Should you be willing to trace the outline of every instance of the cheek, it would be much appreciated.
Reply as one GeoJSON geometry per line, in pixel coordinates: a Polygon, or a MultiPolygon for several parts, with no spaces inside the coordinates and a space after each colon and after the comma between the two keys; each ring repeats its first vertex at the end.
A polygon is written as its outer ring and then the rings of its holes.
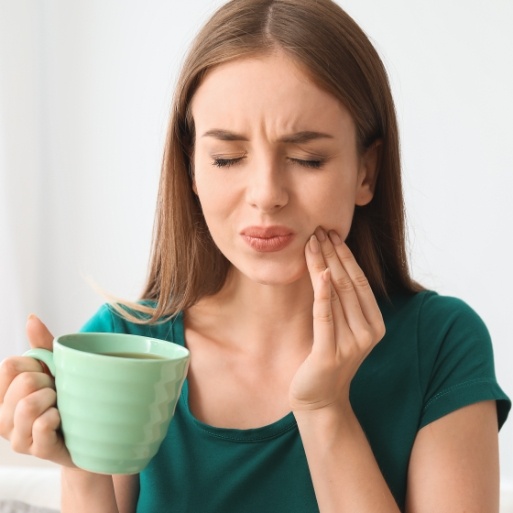
{"type": "Polygon", "coordinates": [[[196,170],[194,179],[195,189],[205,217],[210,216],[216,218],[224,218],[235,212],[239,207],[243,199],[244,184],[237,177],[235,170],[230,172],[217,169],[209,163],[200,162],[196,162],[196,170]]]}
{"type": "Polygon", "coordinates": [[[200,203],[204,212],[210,211],[216,208],[216,203],[220,203],[219,197],[222,197],[222,189],[219,183],[214,180],[210,179],[209,173],[204,170],[201,165],[199,166],[195,165],[195,171],[193,183],[194,191],[198,197],[200,203]]]}
{"type": "Polygon", "coordinates": [[[229,220],[235,210],[235,206],[228,187],[219,180],[205,180],[203,176],[198,176],[195,182],[195,189],[202,211],[205,221],[212,235],[216,238],[229,224],[229,220]]]}
{"type": "Polygon", "coordinates": [[[349,232],[351,225],[355,207],[355,196],[354,191],[351,187],[343,186],[339,184],[334,184],[330,189],[321,191],[314,197],[310,196],[308,210],[312,215],[312,221],[322,226],[327,230],[331,229],[337,231],[340,236],[345,238],[349,232]]]}
{"type": "Polygon", "coordinates": [[[349,233],[351,226],[354,213],[354,206],[349,205],[345,205],[344,208],[339,208],[337,213],[329,218],[326,222],[325,228],[328,230],[332,229],[336,231],[340,237],[344,240],[346,239],[349,233]]]}

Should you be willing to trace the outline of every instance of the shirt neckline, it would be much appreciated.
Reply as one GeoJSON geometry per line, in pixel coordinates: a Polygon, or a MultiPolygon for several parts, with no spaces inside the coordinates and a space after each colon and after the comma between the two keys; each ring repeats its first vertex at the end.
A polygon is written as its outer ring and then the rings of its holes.
{"type": "MultiPolygon", "coordinates": [[[[291,411],[283,417],[270,424],[258,427],[248,429],[226,428],[212,426],[201,421],[194,417],[189,407],[189,400],[188,379],[186,378],[182,388],[180,403],[184,413],[184,417],[190,426],[200,430],[210,436],[220,439],[236,442],[261,442],[278,437],[297,427],[296,419],[291,411]]],[[[182,311],[175,319],[173,323],[174,342],[186,348],[183,318],[182,311]]]]}

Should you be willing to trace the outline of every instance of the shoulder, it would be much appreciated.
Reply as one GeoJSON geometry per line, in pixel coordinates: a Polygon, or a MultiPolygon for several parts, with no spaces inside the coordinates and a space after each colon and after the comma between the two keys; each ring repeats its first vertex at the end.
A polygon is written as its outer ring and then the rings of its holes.
{"type": "Polygon", "coordinates": [[[380,301],[380,307],[388,330],[398,330],[403,334],[407,333],[410,337],[414,336],[421,345],[425,343],[432,346],[437,340],[439,344],[448,337],[451,339],[455,337],[462,338],[469,337],[489,342],[490,338],[488,330],[482,319],[474,309],[464,301],[455,297],[440,295],[433,291],[423,291],[415,294],[394,296],[388,300],[386,299],[380,301]]]}
{"type": "Polygon", "coordinates": [[[483,372],[493,375],[493,353],[491,337],[485,322],[471,306],[459,298],[440,295],[434,292],[426,292],[421,294],[421,301],[418,307],[418,316],[416,337],[419,351],[419,357],[427,363],[432,363],[435,370],[439,367],[449,367],[449,361],[454,366],[453,373],[458,368],[479,366],[483,372]]]}
{"type": "Polygon", "coordinates": [[[97,311],[82,327],[80,331],[85,332],[109,332],[133,334],[140,335],[172,341],[183,345],[183,316],[181,312],[174,317],[165,321],[149,324],[144,322],[144,316],[139,313],[134,312],[122,307],[127,313],[127,316],[121,315],[120,308],[116,308],[111,304],[103,304],[97,311]]]}
{"type": "Polygon", "coordinates": [[[449,296],[443,296],[433,292],[424,292],[423,299],[420,311],[419,319],[423,324],[424,329],[429,329],[430,326],[436,325],[442,329],[449,330],[454,324],[458,324],[467,331],[471,331],[475,335],[489,338],[489,334],[485,324],[482,319],[474,309],[464,301],[458,298],[449,296]]]}
{"type": "Polygon", "coordinates": [[[458,353],[462,357],[472,355],[476,357],[480,354],[491,363],[493,358],[491,338],[486,324],[476,311],[467,303],[461,299],[454,297],[440,295],[434,292],[423,292],[420,297],[421,301],[418,308],[418,316],[417,335],[419,347],[424,354],[432,352],[449,351],[458,353]]]}
{"type": "Polygon", "coordinates": [[[493,349],[490,334],[483,320],[473,308],[464,301],[458,298],[440,295],[432,291],[424,291],[411,296],[394,298],[383,307],[383,314],[391,328],[392,334],[401,339],[401,344],[414,348],[416,366],[418,374],[419,384],[425,403],[423,421],[424,425],[456,408],[482,400],[493,399],[499,400],[499,424],[504,423],[509,407],[509,401],[497,383],[495,374],[493,349]]]}
{"type": "Polygon", "coordinates": [[[389,300],[381,301],[381,308],[387,329],[387,335],[391,335],[396,339],[404,339],[404,344],[414,345],[421,362],[434,364],[446,353],[450,353],[453,358],[475,356],[481,354],[483,359],[491,361],[493,357],[490,335],[485,323],[475,310],[464,301],[456,297],[444,296],[432,291],[423,291],[412,295],[395,296],[389,300]]]}

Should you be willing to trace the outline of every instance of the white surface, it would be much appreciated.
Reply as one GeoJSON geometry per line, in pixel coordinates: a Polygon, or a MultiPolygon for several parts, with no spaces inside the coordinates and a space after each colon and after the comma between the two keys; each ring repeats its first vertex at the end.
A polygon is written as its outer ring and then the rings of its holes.
{"type": "Polygon", "coordinates": [[[18,501],[27,504],[57,510],[60,508],[60,496],[59,473],[58,469],[35,467],[4,467],[0,466],[0,500],[18,501]]]}
{"type": "Polygon", "coordinates": [[[30,456],[17,454],[12,451],[9,444],[5,440],[0,438],[0,501],[5,500],[18,501],[36,506],[58,510],[60,506],[60,467],[49,462],[42,461],[30,456]]]}
{"type": "Polygon", "coordinates": [[[504,484],[501,490],[501,502],[500,513],[513,513],[513,483],[504,483],[504,484]]]}
{"type": "MultiPolygon", "coordinates": [[[[111,293],[132,298],[137,295],[145,276],[163,137],[174,78],[184,52],[198,26],[220,1],[194,0],[183,2],[164,0],[89,1],[84,2],[26,0],[0,2],[0,168],[0,208],[1,272],[0,324],[3,333],[0,356],[19,351],[24,343],[21,325],[26,314],[37,311],[56,334],[76,330],[102,301],[84,281],[83,276],[90,276],[111,293]]],[[[413,272],[428,287],[463,298],[479,312],[488,325],[494,341],[498,375],[501,385],[513,396],[511,314],[513,285],[511,236],[513,224],[513,103],[510,96],[513,89],[513,2],[506,0],[433,0],[425,3],[418,0],[339,0],[376,43],[390,73],[400,119],[413,272]]],[[[513,418],[500,434],[503,478],[513,482],[513,418]]]]}

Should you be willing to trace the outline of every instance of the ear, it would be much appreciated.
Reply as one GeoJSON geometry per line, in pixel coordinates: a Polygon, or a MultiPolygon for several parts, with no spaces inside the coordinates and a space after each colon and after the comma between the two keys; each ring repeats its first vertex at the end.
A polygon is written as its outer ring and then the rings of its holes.
{"type": "Polygon", "coordinates": [[[358,174],[358,180],[355,204],[359,206],[367,205],[373,199],[378,173],[381,151],[382,140],[377,140],[367,149],[361,157],[358,174]]]}

